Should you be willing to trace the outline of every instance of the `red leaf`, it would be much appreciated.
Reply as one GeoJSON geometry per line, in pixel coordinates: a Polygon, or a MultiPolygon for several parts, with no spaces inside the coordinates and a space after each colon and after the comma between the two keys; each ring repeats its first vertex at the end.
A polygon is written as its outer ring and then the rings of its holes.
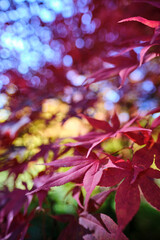
{"type": "Polygon", "coordinates": [[[85,118],[86,118],[88,122],[92,125],[93,128],[98,129],[105,130],[103,131],[109,132],[113,131],[112,127],[105,121],[92,118],[87,116],[83,114],[80,114],[85,118]]]}
{"type": "Polygon", "coordinates": [[[149,203],[154,207],[159,210],[160,210],[160,188],[154,183],[153,179],[152,179],[148,177],[144,176],[140,178],[139,183],[144,196],[149,203]]]}
{"type": "Polygon", "coordinates": [[[42,208],[42,204],[44,200],[47,195],[47,192],[42,190],[43,191],[39,191],[37,194],[39,202],[40,207],[42,208]]]}
{"type": "Polygon", "coordinates": [[[92,144],[87,153],[86,157],[88,157],[90,154],[93,148],[95,147],[102,142],[107,139],[112,135],[108,134],[105,134],[103,138],[98,139],[98,141],[96,141],[92,144]]]}
{"type": "Polygon", "coordinates": [[[152,111],[147,112],[146,116],[152,114],[160,112],[160,107],[158,107],[151,110],[152,111]]]}
{"type": "MultiPolygon", "coordinates": [[[[105,240],[111,240],[116,239],[116,233],[118,229],[118,227],[116,223],[108,216],[103,214],[99,214],[95,216],[92,215],[84,212],[80,215],[79,222],[84,228],[89,229],[89,230],[91,233],[92,238],[90,239],[105,240]]],[[[127,240],[126,236],[122,233],[121,232],[119,239],[120,240],[127,240]]],[[[86,239],[88,239],[87,237],[86,239]]]]}
{"type": "Polygon", "coordinates": [[[135,117],[129,121],[125,123],[125,126],[124,124],[123,129],[125,129],[132,125],[137,119],[139,117],[137,116],[135,117]]]}
{"type": "MultiPolygon", "coordinates": [[[[119,120],[116,113],[115,113],[111,119],[113,126],[111,129],[113,131],[109,131],[109,133],[107,128],[107,133],[103,133],[91,132],[83,136],[77,137],[75,138],[73,138],[79,142],[73,143],[68,143],[65,145],[74,147],[75,146],[82,145],[84,146],[91,145],[86,156],[88,157],[91,152],[93,148],[102,142],[110,138],[116,137],[115,136],[119,133],[121,133],[127,136],[135,142],[141,145],[145,144],[149,140],[152,130],[150,129],[146,129],[141,127],[129,126],[134,123],[137,118],[138,117],[134,118],[125,124],[122,128],[118,129],[117,130],[118,125],[120,128],[119,120]]],[[[99,120],[97,121],[96,119],[96,128],[100,128],[101,123],[102,121],[102,126],[104,126],[105,121],[99,120]]],[[[95,119],[90,120],[92,121],[93,126],[94,126],[95,122],[94,122],[95,119]]]]}
{"type": "Polygon", "coordinates": [[[83,184],[86,191],[85,204],[85,209],[87,209],[88,205],[89,198],[91,194],[94,189],[98,184],[101,178],[103,172],[102,168],[98,169],[96,168],[99,168],[99,164],[100,163],[96,162],[95,163],[86,173],[83,180],[83,184]]]}
{"type": "Polygon", "coordinates": [[[70,157],[67,157],[65,158],[52,161],[50,163],[46,163],[43,165],[58,167],[67,167],[76,166],[81,164],[85,164],[89,162],[89,159],[87,159],[81,156],[74,156],[70,157]]]}
{"type": "Polygon", "coordinates": [[[72,181],[80,181],[81,184],[83,180],[83,182],[84,186],[87,192],[86,201],[86,207],[88,202],[90,194],[99,182],[101,178],[104,168],[111,167],[115,167],[119,168],[121,167],[114,165],[111,161],[111,163],[106,159],[98,159],[98,157],[94,154],[90,154],[93,155],[93,158],[88,158],[80,156],[68,157],[63,159],[59,159],[54,161],[49,164],[52,166],[58,167],[62,167],[75,166],[66,172],[58,173],[54,173],[54,175],[53,176],[49,176],[45,178],[45,183],[40,185],[37,189],[29,193],[31,194],[44,190],[48,190],[50,187],[59,186],[72,181]]]}
{"type": "Polygon", "coordinates": [[[124,127],[119,130],[119,132],[124,132],[122,133],[131,132],[135,132],[140,131],[144,132],[142,131],[150,133],[153,131],[150,129],[146,129],[141,127],[137,127],[133,126],[134,127],[127,127],[127,129],[125,125],[124,127]]]}
{"type": "Polygon", "coordinates": [[[147,129],[142,129],[138,132],[139,131],[132,132],[128,131],[128,132],[124,134],[133,141],[140,145],[142,145],[147,144],[150,138],[150,135],[151,131],[147,131],[147,129]]]}
{"type": "Polygon", "coordinates": [[[29,194],[32,194],[37,192],[41,190],[49,190],[50,187],[59,186],[69,182],[71,182],[79,178],[79,177],[83,177],[84,173],[88,170],[87,169],[91,167],[93,163],[88,163],[90,164],[87,164],[75,166],[71,169],[65,172],[55,174],[53,177],[48,177],[48,178],[44,184],[36,189],[36,190],[31,191],[29,194]]]}
{"type": "MultiPolygon", "coordinates": [[[[152,152],[154,160],[155,160],[155,165],[158,166],[156,167],[160,169],[160,143],[158,142],[154,144],[153,147],[149,150],[152,152]]],[[[158,139],[159,141],[159,138],[158,139]]]]}
{"type": "Polygon", "coordinates": [[[140,53],[140,59],[139,66],[141,66],[144,60],[145,55],[150,48],[155,45],[157,44],[153,44],[148,46],[147,46],[142,49],[140,53]]]}
{"type": "MultiPolygon", "coordinates": [[[[84,155],[85,157],[88,151],[88,148],[86,148],[82,146],[77,146],[75,149],[74,154],[76,155],[80,155],[84,157],[84,155]]],[[[90,158],[97,160],[98,157],[97,156],[93,151],[90,155],[90,158]]]]}
{"type": "Polygon", "coordinates": [[[148,20],[140,16],[136,16],[138,17],[132,17],[121,20],[117,23],[119,23],[131,21],[136,21],[141,23],[152,28],[156,28],[160,26],[160,21],[158,21],[148,20]]]}
{"type": "Polygon", "coordinates": [[[152,123],[151,128],[153,129],[160,125],[160,116],[156,118],[152,123]]]}
{"type": "Polygon", "coordinates": [[[100,208],[100,207],[105,201],[108,196],[111,193],[116,190],[116,188],[112,188],[112,189],[105,191],[101,192],[90,198],[88,206],[88,211],[91,212],[92,212],[100,208]]]}
{"type": "Polygon", "coordinates": [[[147,129],[140,127],[136,127],[132,126],[130,127],[126,125],[128,124],[126,124],[118,131],[121,133],[123,133],[128,137],[135,142],[140,145],[146,144],[150,138],[150,136],[152,131],[151,129],[147,129]]]}
{"type": "Polygon", "coordinates": [[[116,66],[122,66],[120,67],[124,68],[130,65],[130,66],[134,64],[137,59],[137,54],[133,51],[133,47],[134,46],[130,47],[122,51],[116,55],[114,56],[104,57],[104,59],[105,61],[115,65],[116,66]],[[130,56],[128,57],[129,56],[125,56],[123,55],[127,52],[130,52],[130,56]]]}
{"type": "Polygon", "coordinates": [[[118,74],[121,69],[121,67],[112,67],[114,68],[109,68],[100,70],[91,75],[85,80],[84,84],[90,85],[92,83],[97,82],[108,79],[109,78],[111,78],[118,75],[118,74]]]}
{"type": "MultiPolygon", "coordinates": [[[[100,214],[100,216],[107,229],[109,230],[109,232],[113,233],[114,236],[115,231],[117,234],[118,226],[109,216],[108,216],[104,214],[100,214]]],[[[127,237],[122,233],[120,233],[119,240],[127,240],[127,237]]]]}
{"type": "Polygon", "coordinates": [[[113,129],[117,130],[115,129],[119,129],[120,125],[120,122],[118,117],[115,111],[113,115],[111,118],[111,120],[113,128],[113,129]]]}
{"type": "Polygon", "coordinates": [[[83,136],[76,137],[73,139],[77,140],[77,142],[64,144],[67,146],[73,147],[82,145],[85,146],[83,145],[87,146],[94,143],[97,140],[98,141],[104,138],[107,135],[104,133],[94,132],[90,132],[83,136]]]}
{"type": "Polygon", "coordinates": [[[90,232],[92,232],[92,236],[96,239],[100,239],[102,240],[106,239],[111,240],[111,235],[103,226],[93,215],[85,213],[84,213],[80,216],[79,220],[80,226],[81,224],[84,228],[89,229],[90,232]]]}
{"type": "Polygon", "coordinates": [[[146,170],[146,176],[150,177],[151,178],[155,178],[159,179],[160,177],[160,171],[152,168],[148,168],[150,169],[146,170]]]}
{"type": "Polygon", "coordinates": [[[130,73],[136,69],[138,65],[134,65],[130,67],[127,67],[123,69],[119,72],[119,76],[121,77],[121,83],[119,88],[121,88],[124,84],[126,79],[129,75],[130,73]]]}
{"type": "Polygon", "coordinates": [[[78,186],[74,187],[74,189],[72,190],[72,194],[73,198],[77,201],[78,205],[81,209],[84,209],[83,204],[84,197],[83,196],[80,186],[78,186]]]}
{"type": "Polygon", "coordinates": [[[145,169],[149,168],[152,163],[153,163],[154,155],[154,151],[150,150],[146,147],[143,148],[139,150],[134,153],[132,161],[133,165],[135,165],[139,167],[140,167],[145,170],[145,169]]]}
{"type": "Polygon", "coordinates": [[[130,184],[130,180],[127,178],[126,178],[119,187],[117,191],[115,200],[116,202],[116,212],[118,223],[119,226],[122,231],[125,227],[131,220],[137,212],[139,208],[140,204],[140,195],[139,191],[138,186],[136,183],[130,184]]]}
{"type": "Polygon", "coordinates": [[[20,211],[23,206],[24,210],[24,214],[26,214],[28,207],[32,199],[32,196],[26,196],[26,193],[28,193],[28,190],[15,189],[11,192],[10,192],[6,189],[5,191],[1,191],[0,194],[0,202],[1,206],[0,213],[0,224],[2,224],[4,220],[5,222],[6,220],[6,233],[7,233],[11,225],[15,220],[15,218],[20,211]],[[18,202],[17,200],[18,198],[18,202]]]}
{"type": "Polygon", "coordinates": [[[102,178],[101,179],[99,183],[99,185],[105,187],[109,187],[113,186],[117,184],[126,176],[126,172],[120,169],[114,168],[110,168],[104,171],[103,172],[102,178]]]}

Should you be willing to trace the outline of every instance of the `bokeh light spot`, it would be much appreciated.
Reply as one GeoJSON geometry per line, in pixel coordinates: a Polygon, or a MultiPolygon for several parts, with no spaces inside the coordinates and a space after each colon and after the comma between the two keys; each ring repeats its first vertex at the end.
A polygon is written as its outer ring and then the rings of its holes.
{"type": "Polygon", "coordinates": [[[48,5],[57,13],[58,13],[62,12],[63,8],[63,4],[62,1],[56,0],[50,0],[48,5]]]}
{"type": "Polygon", "coordinates": [[[65,55],[63,59],[63,65],[67,67],[68,67],[72,66],[73,60],[71,56],[69,55],[65,55]]]}
{"type": "Polygon", "coordinates": [[[140,81],[143,79],[144,75],[143,71],[139,69],[137,69],[133,71],[130,75],[131,80],[135,82],[140,81]]]}
{"type": "Polygon", "coordinates": [[[7,0],[1,0],[0,3],[0,9],[4,11],[8,10],[8,9],[10,6],[10,2],[7,0]]]}
{"type": "Polygon", "coordinates": [[[41,8],[40,11],[39,15],[42,21],[46,23],[49,22],[53,22],[55,20],[56,16],[54,12],[49,10],[45,8],[41,8]]]}
{"type": "Polygon", "coordinates": [[[84,47],[84,40],[82,38],[78,38],[77,40],[76,38],[76,47],[80,49],[84,47]]]}
{"type": "Polygon", "coordinates": [[[10,81],[8,76],[2,74],[1,76],[0,74],[0,82],[2,85],[6,85],[9,84],[10,81]]]}
{"type": "Polygon", "coordinates": [[[7,98],[6,94],[2,94],[4,93],[0,94],[0,108],[3,108],[7,102],[7,98]]]}
{"type": "Polygon", "coordinates": [[[118,102],[120,98],[119,94],[115,91],[111,89],[109,90],[108,90],[106,95],[105,98],[114,103],[118,102]]]}
{"type": "Polygon", "coordinates": [[[122,112],[119,114],[119,118],[120,122],[127,122],[129,119],[129,114],[126,112],[122,112]]]}
{"type": "Polygon", "coordinates": [[[83,14],[82,19],[81,19],[83,24],[87,24],[85,25],[90,24],[92,18],[90,14],[83,14]]]}
{"type": "Polygon", "coordinates": [[[155,87],[152,81],[148,80],[147,80],[143,82],[142,85],[143,90],[147,91],[148,92],[152,91],[152,89],[153,91],[155,87]]]}

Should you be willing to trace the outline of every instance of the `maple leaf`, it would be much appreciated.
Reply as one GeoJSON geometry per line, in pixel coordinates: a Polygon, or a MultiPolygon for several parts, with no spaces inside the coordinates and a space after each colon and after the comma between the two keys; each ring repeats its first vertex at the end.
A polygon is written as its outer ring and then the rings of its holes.
{"type": "MultiPolygon", "coordinates": [[[[101,206],[105,201],[108,196],[113,192],[117,190],[117,188],[112,188],[108,190],[104,191],[101,192],[91,197],[88,202],[88,204],[85,208],[83,205],[85,205],[86,199],[84,202],[84,197],[82,193],[81,188],[80,186],[75,186],[72,190],[72,195],[77,202],[78,204],[78,211],[79,213],[85,210],[89,212],[94,212],[100,208],[101,206]]],[[[100,185],[100,184],[101,183],[97,184],[100,185]]],[[[113,184],[115,185],[114,182],[113,184]]]]}
{"type": "MultiPolygon", "coordinates": [[[[160,204],[159,200],[160,196],[160,189],[157,185],[153,180],[153,178],[148,177],[146,173],[146,176],[141,177],[139,181],[139,184],[144,196],[148,203],[158,210],[160,211],[160,204]]],[[[158,178],[160,178],[160,173],[159,176],[158,178]]]]}
{"type": "Polygon", "coordinates": [[[19,163],[17,160],[17,158],[12,158],[14,159],[8,159],[6,162],[6,158],[4,161],[1,161],[0,166],[1,167],[0,171],[3,171],[8,170],[9,172],[9,176],[13,173],[15,174],[13,175],[15,179],[16,180],[19,174],[24,172],[27,168],[28,166],[28,162],[24,161],[25,162],[19,163]]]}
{"type": "Polygon", "coordinates": [[[136,52],[134,52],[133,47],[129,47],[128,50],[130,54],[130,57],[121,55],[127,51],[125,51],[121,52],[121,53],[114,56],[106,57],[104,59],[105,61],[110,63],[114,65],[114,67],[109,68],[105,69],[105,68],[98,71],[90,75],[84,82],[84,84],[90,85],[92,83],[108,79],[119,75],[121,79],[120,87],[119,88],[123,86],[128,75],[138,67],[138,61],[136,52]]]}
{"type": "Polygon", "coordinates": [[[100,208],[103,203],[104,203],[106,199],[112,192],[116,191],[116,188],[112,188],[109,190],[107,190],[99,193],[90,198],[88,205],[88,209],[87,207],[88,212],[93,212],[100,208]]]}
{"type": "Polygon", "coordinates": [[[147,26],[152,28],[156,28],[160,26],[160,21],[158,21],[148,20],[140,16],[135,16],[137,17],[132,17],[124,19],[119,21],[118,23],[128,22],[129,21],[136,21],[141,23],[147,26]]]}
{"type": "Polygon", "coordinates": [[[136,152],[133,156],[132,162],[131,163],[130,168],[124,180],[119,186],[116,195],[116,213],[118,221],[120,231],[123,230],[137,212],[139,208],[140,204],[140,196],[139,187],[140,187],[144,196],[149,203],[154,207],[160,210],[160,204],[158,200],[160,196],[160,189],[154,182],[154,178],[160,178],[160,171],[152,168],[151,166],[154,160],[154,152],[146,147],[144,147],[136,152]]]}
{"type": "Polygon", "coordinates": [[[99,183],[100,186],[105,187],[111,187],[116,185],[120,183],[124,178],[125,176],[126,178],[127,172],[125,170],[121,169],[113,168],[109,168],[111,169],[106,169],[103,173],[102,177],[99,183]]]}
{"type": "Polygon", "coordinates": [[[159,170],[160,168],[160,136],[159,136],[156,143],[152,144],[152,148],[151,146],[150,151],[151,152],[156,166],[159,170]]]}
{"type": "Polygon", "coordinates": [[[159,126],[160,124],[160,115],[159,117],[155,118],[153,122],[152,121],[151,129],[153,129],[159,126]]]}
{"type": "Polygon", "coordinates": [[[94,164],[86,173],[83,179],[83,185],[85,189],[87,194],[86,193],[85,202],[85,209],[87,209],[88,205],[89,198],[91,194],[94,189],[99,183],[103,173],[103,168],[99,168],[99,162],[98,162],[94,164]]]}
{"type": "Polygon", "coordinates": [[[146,113],[146,116],[152,114],[160,112],[160,107],[155,107],[157,108],[154,108],[150,111],[146,113]]]}
{"type": "MultiPolygon", "coordinates": [[[[0,223],[3,227],[4,234],[7,240],[11,235],[13,238],[14,234],[20,234],[22,230],[23,228],[24,230],[24,234],[25,234],[28,227],[27,227],[25,231],[25,225],[22,224],[21,226],[17,227],[17,231],[13,231],[15,230],[15,226],[13,229],[13,226],[17,220],[16,220],[18,217],[21,209],[24,207],[24,214],[22,215],[26,215],[28,207],[31,202],[32,198],[32,196],[26,196],[26,193],[28,193],[28,190],[25,190],[15,189],[11,192],[10,192],[6,189],[5,191],[1,191],[0,194],[0,223]],[[15,232],[19,231],[18,232],[18,233],[15,232]],[[18,197],[18,202],[17,200],[18,197]],[[8,234],[8,238],[7,236],[8,234]]],[[[25,219],[24,217],[23,221],[25,219]]]]}
{"type": "Polygon", "coordinates": [[[4,147],[5,146],[9,146],[18,135],[20,131],[22,131],[25,126],[30,122],[30,118],[26,117],[22,117],[19,121],[8,121],[0,125],[0,145],[4,147]]]}
{"type": "Polygon", "coordinates": [[[158,44],[151,44],[147,46],[146,46],[141,50],[140,55],[140,59],[139,66],[141,66],[144,60],[144,58],[146,54],[150,48],[157,45],[158,44]]]}
{"type": "Polygon", "coordinates": [[[70,146],[72,147],[82,145],[91,145],[91,146],[88,151],[87,156],[88,157],[92,149],[99,144],[104,141],[110,138],[116,137],[117,134],[123,134],[135,142],[141,145],[146,144],[149,139],[151,133],[151,129],[147,129],[140,127],[134,126],[130,126],[135,122],[136,118],[133,119],[128,122],[120,128],[120,122],[116,113],[115,112],[111,118],[111,122],[112,124],[111,126],[108,122],[101,120],[99,120],[83,115],[92,126],[94,128],[100,130],[102,130],[102,134],[101,132],[91,132],[83,136],[73,138],[79,142],[73,143],[67,143],[66,146],[70,146]]]}
{"type": "MultiPolygon", "coordinates": [[[[116,236],[118,228],[117,224],[108,216],[104,214],[100,214],[94,215],[94,216],[85,212],[82,212],[79,218],[79,224],[83,226],[85,229],[89,229],[90,233],[91,231],[91,239],[102,240],[108,239],[109,240],[116,239],[116,236]]],[[[122,233],[120,233],[119,240],[127,240],[127,237],[122,233]]],[[[88,238],[83,238],[86,239],[90,239],[88,238]]],[[[90,236],[86,236],[88,237],[90,236]]]]}
{"type": "MultiPolygon", "coordinates": [[[[104,214],[93,214],[95,215],[89,214],[90,213],[83,211],[85,212],[80,213],[78,218],[73,218],[75,217],[69,218],[68,216],[69,223],[67,227],[62,231],[58,239],[59,240],[66,240],[70,239],[75,240],[83,240],[81,239],[90,240],[107,240],[105,239],[111,240],[116,239],[116,235],[118,227],[116,223],[108,216],[104,214]],[[73,232],[73,228],[74,230],[74,235],[73,232]]],[[[119,240],[127,240],[127,237],[122,233],[120,233],[119,240]]],[[[62,222],[65,217],[66,216],[60,216],[62,217],[57,216],[62,222]]]]}
{"type": "Polygon", "coordinates": [[[120,71],[119,74],[121,78],[121,84],[119,88],[121,88],[124,84],[126,79],[129,75],[130,73],[134,71],[137,67],[139,65],[135,64],[137,65],[134,65],[130,67],[125,68],[120,71]]]}
{"type": "Polygon", "coordinates": [[[128,223],[130,222],[133,217],[137,212],[139,208],[140,204],[140,195],[139,191],[138,186],[136,183],[130,184],[129,179],[126,178],[120,185],[117,191],[116,196],[116,200],[115,198],[116,204],[116,213],[118,221],[119,227],[120,225],[120,230],[123,230],[128,223]]]}
{"type": "Polygon", "coordinates": [[[89,198],[91,194],[94,189],[99,183],[103,174],[104,169],[117,168],[122,168],[115,164],[107,157],[100,159],[99,159],[97,155],[93,153],[91,153],[90,157],[87,158],[83,156],[78,156],[68,157],[61,159],[55,160],[49,163],[44,164],[48,166],[61,167],[71,167],[72,165],[72,168],[65,172],[59,173],[54,173],[53,176],[47,176],[45,179],[45,183],[30,192],[29,194],[37,193],[40,191],[45,191],[49,190],[50,187],[59,186],[64,184],[68,182],[77,182],[77,181],[83,185],[86,191],[85,205],[85,209],[87,209],[88,205],[89,198]]]}
{"type": "Polygon", "coordinates": [[[1,225],[1,232],[0,234],[1,240],[15,240],[19,239],[21,240],[26,239],[27,231],[29,227],[30,223],[34,216],[34,212],[33,210],[30,214],[26,214],[24,215],[21,213],[19,213],[15,216],[14,217],[12,222],[8,230],[7,235],[5,231],[6,229],[6,227],[4,221],[1,225]]]}
{"type": "Polygon", "coordinates": [[[113,67],[111,68],[106,68],[108,69],[102,68],[104,69],[99,70],[96,72],[92,74],[85,80],[83,84],[85,85],[85,83],[87,87],[88,86],[93,83],[104,80],[114,77],[118,75],[120,70],[121,70],[121,67],[113,67]]]}
{"type": "Polygon", "coordinates": [[[141,23],[151,28],[155,29],[154,32],[154,34],[150,42],[152,44],[156,38],[160,33],[160,21],[149,20],[144,18],[140,16],[136,16],[138,17],[132,17],[124,19],[119,21],[118,23],[121,23],[131,21],[136,21],[141,23]]]}

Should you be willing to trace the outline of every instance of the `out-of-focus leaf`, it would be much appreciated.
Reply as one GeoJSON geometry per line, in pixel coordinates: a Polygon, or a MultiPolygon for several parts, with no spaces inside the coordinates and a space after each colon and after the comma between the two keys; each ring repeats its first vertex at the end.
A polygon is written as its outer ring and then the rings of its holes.
{"type": "Polygon", "coordinates": [[[121,20],[118,22],[121,23],[131,21],[136,21],[141,23],[147,26],[152,28],[156,28],[160,26],[160,21],[155,21],[146,19],[140,16],[136,16],[138,17],[132,17],[121,20]]]}

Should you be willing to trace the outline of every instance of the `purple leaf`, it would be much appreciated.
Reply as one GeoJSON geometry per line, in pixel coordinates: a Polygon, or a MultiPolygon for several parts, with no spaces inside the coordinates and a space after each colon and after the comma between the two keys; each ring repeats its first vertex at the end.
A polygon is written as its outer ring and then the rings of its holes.
{"type": "Polygon", "coordinates": [[[96,129],[100,129],[105,131],[108,132],[112,132],[113,130],[113,128],[109,125],[110,124],[105,121],[92,118],[85,115],[81,114],[84,118],[86,118],[88,122],[92,125],[92,127],[96,129]]]}
{"type": "Polygon", "coordinates": [[[146,147],[143,148],[139,150],[134,153],[132,161],[133,165],[135,165],[142,168],[144,170],[150,167],[151,164],[153,163],[154,153],[153,151],[148,151],[150,150],[146,147]]]}
{"type": "Polygon", "coordinates": [[[152,114],[160,112],[160,107],[156,107],[158,108],[155,108],[150,111],[146,113],[146,116],[152,114]]]}
{"type": "Polygon", "coordinates": [[[158,210],[160,211],[160,200],[159,202],[160,196],[160,188],[154,183],[153,179],[152,179],[148,177],[144,176],[140,178],[139,183],[144,196],[149,203],[158,210]]]}
{"type": "Polygon", "coordinates": [[[155,119],[154,120],[152,123],[151,128],[152,129],[153,129],[160,125],[160,116],[155,119]]]}
{"type": "Polygon", "coordinates": [[[94,164],[86,173],[83,180],[83,184],[86,191],[85,204],[85,209],[87,209],[88,205],[89,198],[91,194],[94,189],[98,184],[101,178],[103,171],[103,169],[102,168],[98,169],[99,167],[99,162],[95,162],[94,164]]]}
{"type": "Polygon", "coordinates": [[[138,186],[136,183],[130,184],[130,182],[128,178],[126,178],[121,184],[118,188],[116,195],[115,202],[116,200],[116,212],[118,223],[119,226],[122,231],[131,220],[137,212],[139,208],[140,204],[140,195],[139,191],[138,186]]]}
{"type": "Polygon", "coordinates": [[[74,156],[70,157],[66,157],[62,159],[55,160],[49,163],[45,163],[44,165],[57,167],[67,167],[76,166],[81,164],[85,164],[89,162],[89,159],[87,159],[81,156],[74,156]]]}
{"type": "Polygon", "coordinates": [[[103,171],[103,174],[101,180],[100,179],[99,185],[105,187],[109,187],[113,186],[117,184],[126,176],[126,172],[120,169],[114,168],[110,168],[108,169],[103,171]]]}
{"type": "Polygon", "coordinates": [[[117,76],[119,72],[121,69],[121,67],[112,67],[114,68],[109,68],[100,70],[91,75],[85,80],[84,84],[90,85],[91,83],[98,82],[104,80],[105,80],[112,77],[117,76]]]}
{"type": "Polygon", "coordinates": [[[121,128],[120,127],[120,122],[118,117],[115,111],[113,115],[111,118],[112,125],[114,130],[121,128]]]}
{"type": "Polygon", "coordinates": [[[87,170],[89,168],[94,164],[92,163],[87,164],[75,166],[71,169],[65,172],[54,174],[53,177],[49,177],[47,181],[43,185],[39,187],[35,190],[32,191],[28,194],[32,194],[38,192],[42,190],[49,190],[50,187],[59,186],[69,182],[71,182],[79,178],[79,177],[83,177],[84,174],[87,170]]]}
{"type": "Polygon", "coordinates": [[[137,67],[137,65],[132,65],[134,66],[127,67],[123,69],[119,72],[119,76],[121,77],[121,83],[119,88],[121,88],[124,84],[126,79],[132,71],[134,71],[137,67]]]}
{"type": "Polygon", "coordinates": [[[121,23],[131,21],[136,21],[141,23],[147,26],[152,28],[156,28],[160,26],[160,21],[158,21],[148,20],[140,16],[136,16],[138,17],[132,17],[124,19],[118,22],[119,23],[121,23]]]}
{"type": "Polygon", "coordinates": [[[145,47],[141,50],[140,55],[140,59],[139,66],[141,66],[144,60],[145,55],[147,52],[152,46],[153,45],[150,45],[145,47]]]}
{"type": "Polygon", "coordinates": [[[100,207],[105,201],[108,196],[111,193],[116,190],[116,188],[112,188],[112,189],[105,191],[99,193],[90,198],[88,206],[88,211],[91,212],[92,212],[100,208],[100,207]]]}
{"type": "Polygon", "coordinates": [[[156,178],[156,179],[160,178],[160,171],[152,168],[150,168],[146,170],[146,176],[147,176],[151,178],[156,178]]]}
{"type": "MultiPolygon", "coordinates": [[[[92,238],[91,239],[111,240],[116,239],[116,233],[118,229],[118,227],[116,223],[108,216],[103,214],[99,214],[95,216],[92,215],[84,212],[80,215],[79,222],[84,228],[88,229],[91,233],[92,238]]],[[[126,236],[122,233],[121,232],[119,240],[127,240],[126,236]]]]}

